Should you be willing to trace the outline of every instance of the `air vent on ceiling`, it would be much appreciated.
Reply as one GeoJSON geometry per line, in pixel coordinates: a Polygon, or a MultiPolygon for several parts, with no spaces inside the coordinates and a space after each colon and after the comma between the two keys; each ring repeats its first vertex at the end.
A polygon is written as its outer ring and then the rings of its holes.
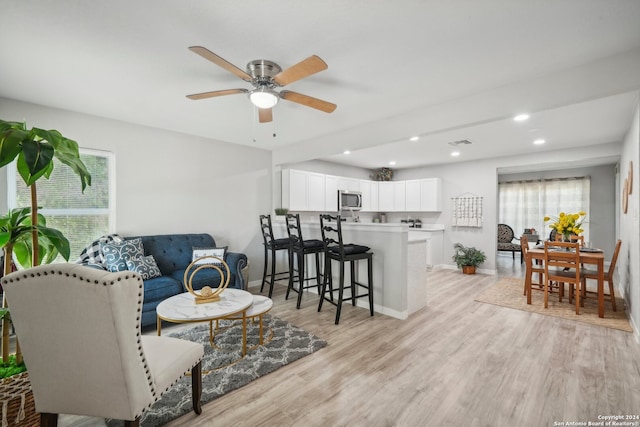
{"type": "Polygon", "coordinates": [[[462,140],[450,142],[447,144],[454,146],[464,145],[468,145],[472,144],[472,142],[468,140],[464,139],[466,140],[462,140]]]}

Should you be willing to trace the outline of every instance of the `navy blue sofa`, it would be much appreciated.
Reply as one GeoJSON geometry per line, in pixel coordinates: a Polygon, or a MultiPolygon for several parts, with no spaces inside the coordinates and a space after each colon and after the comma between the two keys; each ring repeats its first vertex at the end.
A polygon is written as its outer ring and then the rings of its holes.
{"type": "MultiPolygon", "coordinates": [[[[160,235],[125,237],[125,240],[130,240],[138,237],[142,239],[145,255],[153,255],[162,274],[160,277],[144,280],[144,297],[141,322],[143,327],[156,324],[156,306],[165,299],[186,291],[183,282],[185,270],[192,261],[192,248],[205,248],[216,247],[216,242],[210,234],[172,234],[170,235],[160,235]]],[[[245,254],[226,251],[225,260],[229,267],[231,276],[228,287],[246,290],[247,285],[242,270],[247,267],[247,258],[245,254]]],[[[220,281],[220,275],[214,268],[201,269],[193,278],[192,283],[194,289],[200,289],[206,285],[213,287],[217,287],[220,281]]]]}

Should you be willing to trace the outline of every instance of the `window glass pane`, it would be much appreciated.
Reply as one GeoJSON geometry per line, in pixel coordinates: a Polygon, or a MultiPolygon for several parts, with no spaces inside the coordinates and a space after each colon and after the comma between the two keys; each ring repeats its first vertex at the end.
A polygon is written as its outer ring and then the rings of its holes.
{"type": "MultiPolygon", "coordinates": [[[[54,169],[49,179],[41,178],[37,183],[38,204],[41,208],[39,212],[46,216],[47,226],[61,231],[69,241],[71,247],[70,262],[74,262],[85,247],[102,235],[110,233],[113,221],[110,208],[111,166],[111,155],[100,152],[93,152],[84,149],[80,156],[92,177],[91,185],[82,192],[80,179],[71,168],[54,159],[54,169]]],[[[14,206],[19,207],[29,207],[31,203],[30,189],[26,186],[16,170],[16,198],[14,206]]],[[[64,258],[58,257],[57,262],[64,262],[64,258]]]]}

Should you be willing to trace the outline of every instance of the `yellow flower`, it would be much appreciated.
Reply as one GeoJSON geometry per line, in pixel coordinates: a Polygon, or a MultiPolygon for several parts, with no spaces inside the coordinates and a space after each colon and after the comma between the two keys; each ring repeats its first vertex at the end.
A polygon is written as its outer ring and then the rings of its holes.
{"type": "Polygon", "coordinates": [[[570,213],[560,212],[557,217],[544,216],[544,222],[552,221],[548,228],[555,230],[558,233],[565,235],[565,237],[569,237],[571,235],[578,235],[583,232],[582,225],[587,212],[581,211],[578,213],[570,213]]]}

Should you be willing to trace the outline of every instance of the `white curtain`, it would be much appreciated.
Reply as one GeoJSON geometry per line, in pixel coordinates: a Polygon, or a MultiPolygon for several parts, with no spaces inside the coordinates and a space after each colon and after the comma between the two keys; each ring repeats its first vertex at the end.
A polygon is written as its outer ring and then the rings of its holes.
{"type": "Polygon", "coordinates": [[[548,238],[550,230],[544,222],[544,216],[556,217],[560,212],[573,213],[584,211],[588,214],[583,225],[585,240],[588,240],[589,231],[588,224],[589,218],[590,178],[586,177],[576,178],[546,180],[507,182],[499,184],[499,222],[511,226],[514,230],[516,237],[520,236],[526,228],[535,228],[541,239],[548,238]]]}

